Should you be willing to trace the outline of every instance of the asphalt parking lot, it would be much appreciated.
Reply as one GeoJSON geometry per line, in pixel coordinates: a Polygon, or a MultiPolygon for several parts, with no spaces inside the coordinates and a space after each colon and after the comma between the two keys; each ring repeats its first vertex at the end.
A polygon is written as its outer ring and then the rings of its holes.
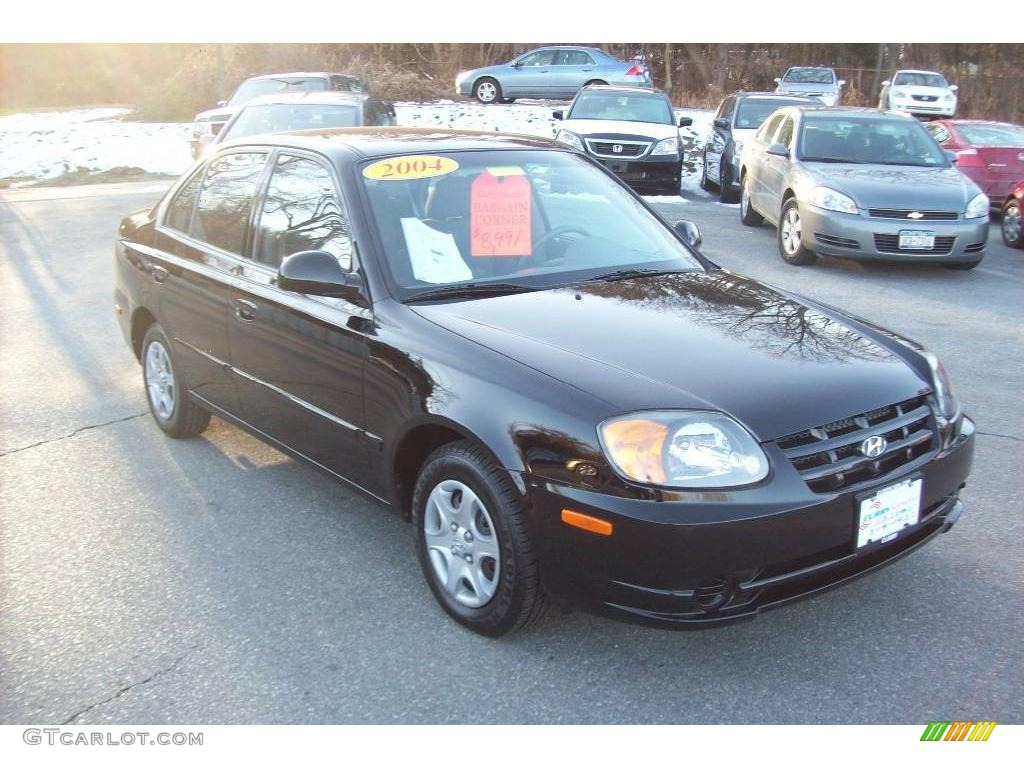
{"type": "Polygon", "coordinates": [[[985,263],[970,273],[904,265],[862,265],[825,259],[814,267],[790,268],[778,258],[773,230],[743,228],[736,210],[700,193],[654,205],[670,219],[691,218],[703,228],[706,253],[725,267],[839,306],[922,341],[941,356],[979,430],[974,472],[963,497],[968,510],[954,529],[919,552],[846,587],[731,627],[693,632],[653,631],[579,613],[551,615],[532,631],[500,641],[481,639],[453,623],[435,605],[416,565],[409,526],[381,508],[217,419],[198,440],[170,441],[149,421],[138,365],[121,339],[111,309],[113,238],[121,215],[156,199],[163,184],[146,183],[0,192],[0,703],[2,723],[344,723],[351,722],[924,723],[934,719],[1024,721],[1024,548],[1021,396],[1024,365],[1024,252],[1006,249],[993,225],[985,263]]]}

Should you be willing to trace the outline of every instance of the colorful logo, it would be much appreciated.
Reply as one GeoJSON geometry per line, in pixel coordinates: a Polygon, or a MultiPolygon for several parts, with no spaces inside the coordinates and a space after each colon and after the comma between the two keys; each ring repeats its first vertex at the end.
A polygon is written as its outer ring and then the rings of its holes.
{"type": "Polygon", "coordinates": [[[993,721],[981,721],[977,722],[967,721],[931,721],[926,728],[920,739],[922,741],[987,741],[997,723],[993,721]]]}

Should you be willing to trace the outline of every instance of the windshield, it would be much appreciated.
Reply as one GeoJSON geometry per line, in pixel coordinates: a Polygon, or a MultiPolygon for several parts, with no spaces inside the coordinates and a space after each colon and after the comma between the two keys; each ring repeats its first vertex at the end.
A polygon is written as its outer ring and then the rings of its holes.
{"type": "Polygon", "coordinates": [[[798,156],[801,160],[811,161],[941,167],[949,167],[949,159],[917,120],[895,118],[891,120],[849,117],[829,117],[807,116],[801,126],[798,156]]]}
{"type": "Polygon", "coordinates": [[[264,78],[248,80],[239,87],[229,101],[228,105],[236,105],[244,103],[257,97],[281,92],[312,91],[325,91],[327,85],[325,77],[307,77],[305,78],[264,78]]]}
{"type": "Polygon", "coordinates": [[[223,134],[223,140],[258,134],[310,129],[350,127],[359,125],[359,110],[355,105],[289,104],[272,104],[268,105],[255,105],[244,108],[235,121],[223,134]]]}
{"type": "Polygon", "coordinates": [[[957,128],[969,144],[978,147],[1024,147],[1024,127],[1008,124],[958,124],[957,128]]]}
{"type": "Polygon", "coordinates": [[[935,73],[913,72],[903,72],[897,74],[893,81],[893,85],[939,87],[943,88],[947,87],[947,81],[941,74],[935,73]]]}
{"type": "Polygon", "coordinates": [[[526,290],[568,285],[622,270],[687,271],[703,269],[698,259],[676,238],[675,234],[619,183],[574,152],[504,150],[448,152],[437,155],[413,155],[369,161],[362,167],[361,178],[383,248],[389,280],[402,300],[441,286],[455,287],[498,285],[526,290]]]}
{"type": "MultiPolygon", "coordinates": [[[[781,107],[793,104],[807,104],[809,101],[801,101],[781,99],[760,100],[754,99],[743,99],[738,108],[734,127],[740,129],[758,129],[772,113],[781,107]]],[[[819,103],[816,99],[813,103],[819,103]]]]}
{"type": "Polygon", "coordinates": [[[832,70],[820,68],[792,68],[787,71],[782,81],[789,83],[799,83],[832,84],[834,81],[834,76],[832,70]]]}
{"type": "Polygon", "coordinates": [[[667,124],[674,124],[672,111],[664,98],[656,95],[633,93],[619,93],[585,92],[580,94],[568,115],[569,119],[615,120],[667,124]]]}

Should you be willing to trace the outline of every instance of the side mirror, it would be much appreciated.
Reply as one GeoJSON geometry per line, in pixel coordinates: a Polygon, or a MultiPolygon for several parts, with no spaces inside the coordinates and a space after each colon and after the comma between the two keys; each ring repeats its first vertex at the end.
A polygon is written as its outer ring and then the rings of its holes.
{"type": "Polygon", "coordinates": [[[357,274],[343,270],[335,257],[328,252],[312,250],[298,252],[287,256],[279,267],[277,279],[277,286],[284,290],[312,295],[342,298],[354,304],[365,306],[366,300],[362,290],[362,281],[357,274]]]}
{"type": "Polygon", "coordinates": [[[702,235],[698,226],[692,222],[687,220],[679,220],[673,225],[673,229],[687,242],[695,249],[699,249],[702,243],[702,235]]]}
{"type": "Polygon", "coordinates": [[[837,81],[837,85],[840,87],[844,86],[846,83],[846,81],[841,79],[837,81]]]}
{"type": "Polygon", "coordinates": [[[553,118],[560,121],[564,119],[564,110],[554,110],[552,113],[553,118]]]}
{"type": "Polygon", "coordinates": [[[521,61],[517,60],[510,62],[510,66],[517,69],[522,67],[523,65],[521,61]]]}
{"type": "Polygon", "coordinates": [[[789,154],[789,150],[783,143],[773,143],[768,147],[767,152],[770,155],[788,158],[789,154]]]}
{"type": "Polygon", "coordinates": [[[688,127],[692,125],[693,121],[692,117],[680,117],[678,123],[678,127],[688,127]]]}
{"type": "Polygon", "coordinates": [[[949,150],[947,149],[943,151],[946,157],[955,165],[957,162],[959,157],[955,151],[949,150]]]}
{"type": "Polygon", "coordinates": [[[216,107],[224,107],[228,104],[226,100],[218,100],[216,103],[216,107]]]}
{"type": "Polygon", "coordinates": [[[778,84],[781,84],[781,78],[777,77],[775,79],[774,77],[774,82],[778,84]]]}
{"type": "Polygon", "coordinates": [[[728,131],[730,128],[729,124],[729,120],[725,118],[718,118],[714,120],[713,126],[724,131],[728,131]]]}
{"type": "Polygon", "coordinates": [[[891,81],[889,80],[885,80],[880,84],[884,87],[887,87],[891,85],[891,81]]]}
{"type": "Polygon", "coordinates": [[[950,90],[956,92],[958,89],[958,85],[955,84],[951,84],[949,87],[950,90]]]}

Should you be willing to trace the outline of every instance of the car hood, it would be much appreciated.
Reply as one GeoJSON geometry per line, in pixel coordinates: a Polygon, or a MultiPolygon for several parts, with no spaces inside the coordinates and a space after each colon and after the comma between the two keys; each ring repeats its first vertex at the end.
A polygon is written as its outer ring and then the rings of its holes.
{"type": "Polygon", "coordinates": [[[910,94],[916,95],[941,97],[954,92],[949,87],[941,87],[918,85],[893,85],[890,89],[903,91],[910,94]]]}
{"type": "Polygon", "coordinates": [[[967,203],[981,191],[975,183],[955,168],[936,168],[874,164],[829,164],[808,162],[802,166],[817,183],[832,188],[849,196],[862,208],[887,208],[904,209],[911,207],[921,210],[952,211],[963,212],[967,203]]]}
{"type": "Polygon", "coordinates": [[[842,321],[841,316],[809,307],[767,285],[724,271],[646,277],[466,301],[413,306],[414,311],[436,324],[609,403],[609,414],[660,408],[710,409],[725,412],[742,422],[761,440],[768,440],[913,397],[930,388],[886,343],[884,337],[871,338],[842,321]]]}
{"type": "Polygon", "coordinates": [[[196,114],[194,121],[225,122],[228,120],[238,111],[240,107],[237,106],[233,107],[221,107],[208,110],[196,114]]]}
{"type": "Polygon", "coordinates": [[[827,84],[825,83],[780,83],[776,89],[776,93],[785,94],[785,93],[794,94],[823,94],[832,93],[839,89],[836,83],[827,84]]]}
{"type": "Polygon", "coordinates": [[[617,137],[635,136],[659,140],[678,136],[678,129],[676,125],[633,121],[581,119],[570,119],[560,122],[559,127],[572,132],[578,135],[592,137],[596,136],[617,137]]]}

